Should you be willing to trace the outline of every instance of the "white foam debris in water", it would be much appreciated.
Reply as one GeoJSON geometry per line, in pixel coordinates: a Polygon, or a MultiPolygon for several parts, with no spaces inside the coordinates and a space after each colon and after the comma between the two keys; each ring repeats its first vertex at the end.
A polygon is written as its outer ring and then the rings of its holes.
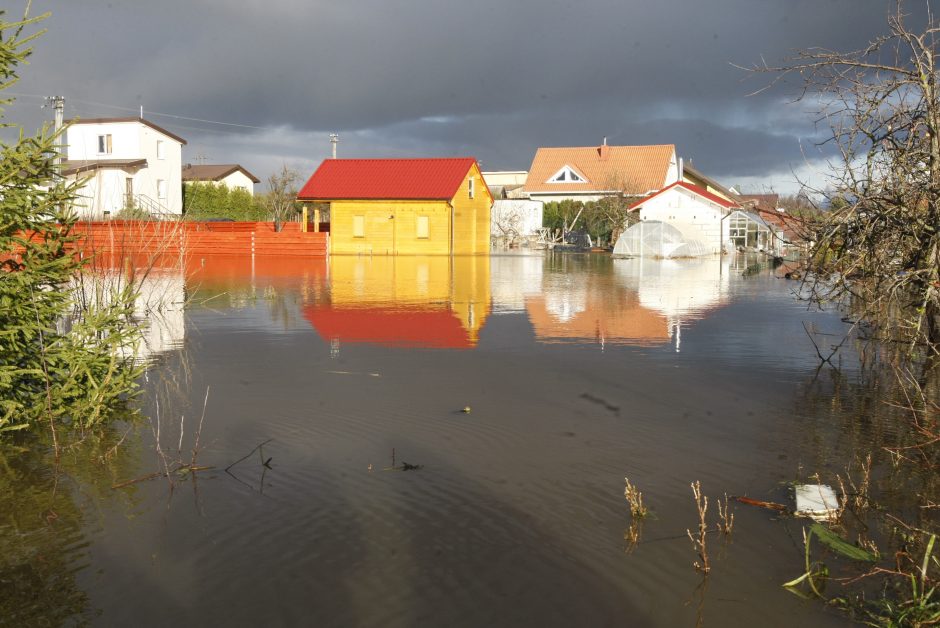
{"type": "Polygon", "coordinates": [[[809,485],[799,485],[795,486],[796,515],[808,517],[818,521],[824,521],[833,518],[839,510],[839,501],[837,496],[830,486],[819,484],[811,484],[809,485]]]}

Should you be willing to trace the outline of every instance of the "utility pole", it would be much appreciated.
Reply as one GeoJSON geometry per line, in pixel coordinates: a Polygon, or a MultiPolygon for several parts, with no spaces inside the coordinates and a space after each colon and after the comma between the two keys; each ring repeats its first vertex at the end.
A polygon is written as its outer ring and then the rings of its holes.
{"type": "Polygon", "coordinates": [[[330,133],[330,141],[332,145],[332,158],[335,159],[337,158],[337,145],[339,142],[339,135],[335,133],[330,133]]]}
{"type": "MultiPolygon", "coordinates": [[[[61,96],[50,96],[45,98],[47,105],[43,106],[52,106],[54,109],[54,128],[60,149],[64,148],[64,142],[60,135],[62,129],[64,124],[64,109],[65,97],[61,96]]],[[[62,157],[61,150],[57,150],[56,156],[54,162],[57,172],[62,162],[62,157]]]]}

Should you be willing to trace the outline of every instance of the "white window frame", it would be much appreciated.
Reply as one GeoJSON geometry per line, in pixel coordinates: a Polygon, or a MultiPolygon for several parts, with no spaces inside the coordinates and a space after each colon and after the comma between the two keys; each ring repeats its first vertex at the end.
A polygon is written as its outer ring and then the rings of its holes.
{"type": "Polygon", "coordinates": [[[98,154],[112,154],[113,150],[112,138],[112,134],[99,134],[97,137],[97,142],[98,154]]]}
{"type": "Polygon", "coordinates": [[[547,180],[546,183],[587,183],[588,181],[584,176],[574,170],[571,166],[565,165],[547,180]]]}
{"type": "Polygon", "coordinates": [[[167,201],[167,183],[165,179],[156,179],[157,190],[157,194],[158,200],[163,201],[167,201]]]}
{"type": "Polygon", "coordinates": [[[468,180],[468,195],[470,199],[473,199],[475,195],[475,178],[471,175],[468,180]]]}
{"type": "Polygon", "coordinates": [[[156,144],[156,149],[157,159],[162,160],[166,158],[165,141],[157,139],[156,144]]]}

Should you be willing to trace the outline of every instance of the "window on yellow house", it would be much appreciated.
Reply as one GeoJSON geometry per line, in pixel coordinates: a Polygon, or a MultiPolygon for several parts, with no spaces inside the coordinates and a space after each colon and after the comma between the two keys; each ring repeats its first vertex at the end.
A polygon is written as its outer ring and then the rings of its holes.
{"type": "Polygon", "coordinates": [[[475,179],[471,176],[468,181],[468,188],[469,198],[472,199],[474,198],[475,188],[475,179]]]}
{"type": "Polygon", "coordinates": [[[420,216],[420,215],[416,217],[416,237],[420,239],[429,239],[429,216],[420,216]]]}
{"type": "Polygon", "coordinates": [[[352,236],[355,237],[364,237],[364,227],[365,219],[364,215],[353,215],[352,236]]]}

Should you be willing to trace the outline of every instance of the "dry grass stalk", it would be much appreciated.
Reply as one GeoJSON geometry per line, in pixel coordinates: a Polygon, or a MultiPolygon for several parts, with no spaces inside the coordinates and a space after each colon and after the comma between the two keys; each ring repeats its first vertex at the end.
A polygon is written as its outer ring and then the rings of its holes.
{"type": "Polygon", "coordinates": [[[636,548],[640,540],[642,529],[642,522],[638,519],[634,519],[629,526],[624,532],[624,536],[625,546],[624,551],[628,554],[632,553],[636,548]]]}
{"type": "Polygon", "coordinates": [[[719,518],[718,528],[720,532],[726,535],[730,535],[733,531],[734,517],[734,513],[729,510],[729,496],[725,492],[723,500],[719,500],[717,503],[719,518]]]}
{"type": "Polygon", "coordinates": [[[635,485],[632,485],[628,478],[625,477],[625,498],[629,505],[631,514],[634,518],[643,518],[648,514],[648,510],[643,503],[643,499],[642,494],[635,485]]]}
{"type": "Polygon", "coordinates": [[[706,516],[708,504],[707,496],[702,495],[699,481],[695,481],[690,485],[692,489],[699,517],[699,522],[697,534],[693,535],[692,531],[687,528],[687,534],[693,544],[693,548],[698,555],[699,560],[692,563],[696,570],[706,575],[710,572],[710,567],[706,544],[707,530],[706,516]]]}

